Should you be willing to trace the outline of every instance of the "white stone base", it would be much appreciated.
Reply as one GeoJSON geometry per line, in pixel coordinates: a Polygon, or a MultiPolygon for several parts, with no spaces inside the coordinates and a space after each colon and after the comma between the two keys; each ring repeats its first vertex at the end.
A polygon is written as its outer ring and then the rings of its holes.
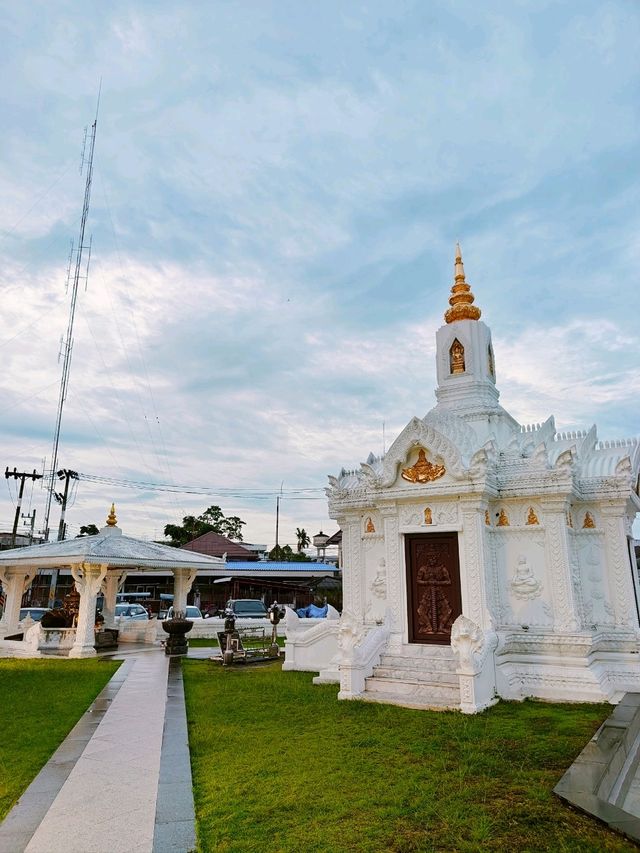
{"type": "Polygon", "coordinates": [[[640,692],[640,656],[634,633],[621,633],[617,635],[612,633],[592,636],[588,634],[536,635],[530,637],[512,636],[503,637],[495,659],[497,691],[501,698],[511,700],[534,698],[557,702],[618,702],[626,692],[640,692]]]}
{"type": "Polygon", "coordinates": [[[73,646],[69,651],[68,657],[76,659],[96,657],[97,653],[94,646],[84,646],[73,646]]]}
{"type": "Polygon", "coordinates": [[[43,658],[42,653],[22,641],[4,640],[0,640],[0,658],[43,658]]]}

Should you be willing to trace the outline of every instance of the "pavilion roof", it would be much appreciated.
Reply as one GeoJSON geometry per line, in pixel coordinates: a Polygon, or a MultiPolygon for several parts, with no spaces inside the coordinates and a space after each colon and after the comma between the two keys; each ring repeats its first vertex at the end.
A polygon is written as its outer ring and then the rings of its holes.
{"type": "Polygon", "coordinates": [[[101,529],[98,534],[8,550],[0,552],[0,568],[10,566],[44,568],[65,567],[78,563],[105,564],[116,567],[143,570],[170,570],[176,568],[187,568],[205,570],[217,569],[226,566],[222,559],[123,535],[119,527],[109,526],[101,529]]]}

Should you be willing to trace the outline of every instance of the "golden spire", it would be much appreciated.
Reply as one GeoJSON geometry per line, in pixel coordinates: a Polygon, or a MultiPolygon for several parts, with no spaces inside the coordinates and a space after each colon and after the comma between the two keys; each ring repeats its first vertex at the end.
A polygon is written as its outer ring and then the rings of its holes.
{"type": "Polygon", "coordinates": [[[115,527],[117,525],[117,521],[115,511],[115,507],[114,503],[112,503],[110,511],[106,521],[107,526],[111,527],[115,527]]]}
{"type": "Polygon", "coordinates": [[[472,304],[475,298],[471,291],[470,286],[466,283],[463,263],[459,243],[456,243],[455,274],[454,282],[449,300],[451,306],[445,313],[444,318],[447,324],[460,320],[478,320],[481,315],[481,310],[472,304]]]}

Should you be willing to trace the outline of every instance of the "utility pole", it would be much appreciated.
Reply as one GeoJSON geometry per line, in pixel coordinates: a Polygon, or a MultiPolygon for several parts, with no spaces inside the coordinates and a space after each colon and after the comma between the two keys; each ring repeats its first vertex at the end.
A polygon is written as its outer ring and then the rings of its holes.
{"type": "Polygon", "coordinates": [[[277,495],[276,500],[276,516],[275,539],[275,547],[276,559],[279,555],[279,510],[280,502],[282,498],[283,481],[282,480],[280,490],[280,494],[277,495]]]}
{"type": "Polygon", "coordinates": [[[27,523],[27,518],[30,522],[29,545],[33,544],[34,535],[35,527],[36,509],[34,508],[32,512],[27,514],[23,513],[21,514],[21,518],[26,520],[22,522],[26,527],[27,523]]]}
{"type": "Polygon", "coordinates": [[[14,548],[16,544],[16,536],[21,510],[21,506],[26,479],[30,479],[34,481],[43,477],[34,470],[31,474],[24,472],[18,472],[15,466],[11,473],[7,465],[5,472],[5,479],[13,478],[20,481],[20,486],[18,495],[14,522],[13,526],[11,543],[14,548]]]}
{"type": "Polygon", "coordinates": [[[59,493],[54,493],[56,499],[61,505],[61,513],[58,531],[58,541],[64,540],[66,531],[65,517],[68,498],[70,480],[79,480],[78,472],[67,469],[62,469],[57,472],[58,479],[65,480],[64,492],[61,496],[59,493]]]}

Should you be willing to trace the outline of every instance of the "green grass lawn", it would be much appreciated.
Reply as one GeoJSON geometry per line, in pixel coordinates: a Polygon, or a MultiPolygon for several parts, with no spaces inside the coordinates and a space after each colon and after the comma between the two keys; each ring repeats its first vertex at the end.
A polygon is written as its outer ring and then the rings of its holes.
{"type": "Polygon", "coordinates": [[[120,663],[91,660],[28,660],[0,659],[0,821],[9,810],[117,669],[120,663]]]}
{"type": "Polygon", "coordinates": [[[281,673],[279,663],[223,669],[219,664],[186,660],[183,665],[200,850],[221,853],[309,853],[441,851],[509,851],[575,851],[579,853],[638,849],[587,816],[574,812],[552,795],[553,787],[611,709],[604,705],[555,705],[537,702],[501,703],[481,715],[419,711],[381,705],[336,701],[337,686],[312,686],[310,673],[281,673]]]}
{"type": "MultiPolygon", "coordinates": [[[[209,647],[213,647],[219,651],[219,647],[218,640],[214,638],[199,638],[189,639],[189,646],[194,648],[209,647]]],[[[243,641],[245,648],[251,648],[262,644],[262,640],[258,640],[257,638],[244,638],[243,641]]],[[[284,649],[285,637],[278,637],[277,642],[280,647],[284,649]]],[[[270,644],[271,639],[269,631],[265,638],[267,644],[270,644]]]]}

